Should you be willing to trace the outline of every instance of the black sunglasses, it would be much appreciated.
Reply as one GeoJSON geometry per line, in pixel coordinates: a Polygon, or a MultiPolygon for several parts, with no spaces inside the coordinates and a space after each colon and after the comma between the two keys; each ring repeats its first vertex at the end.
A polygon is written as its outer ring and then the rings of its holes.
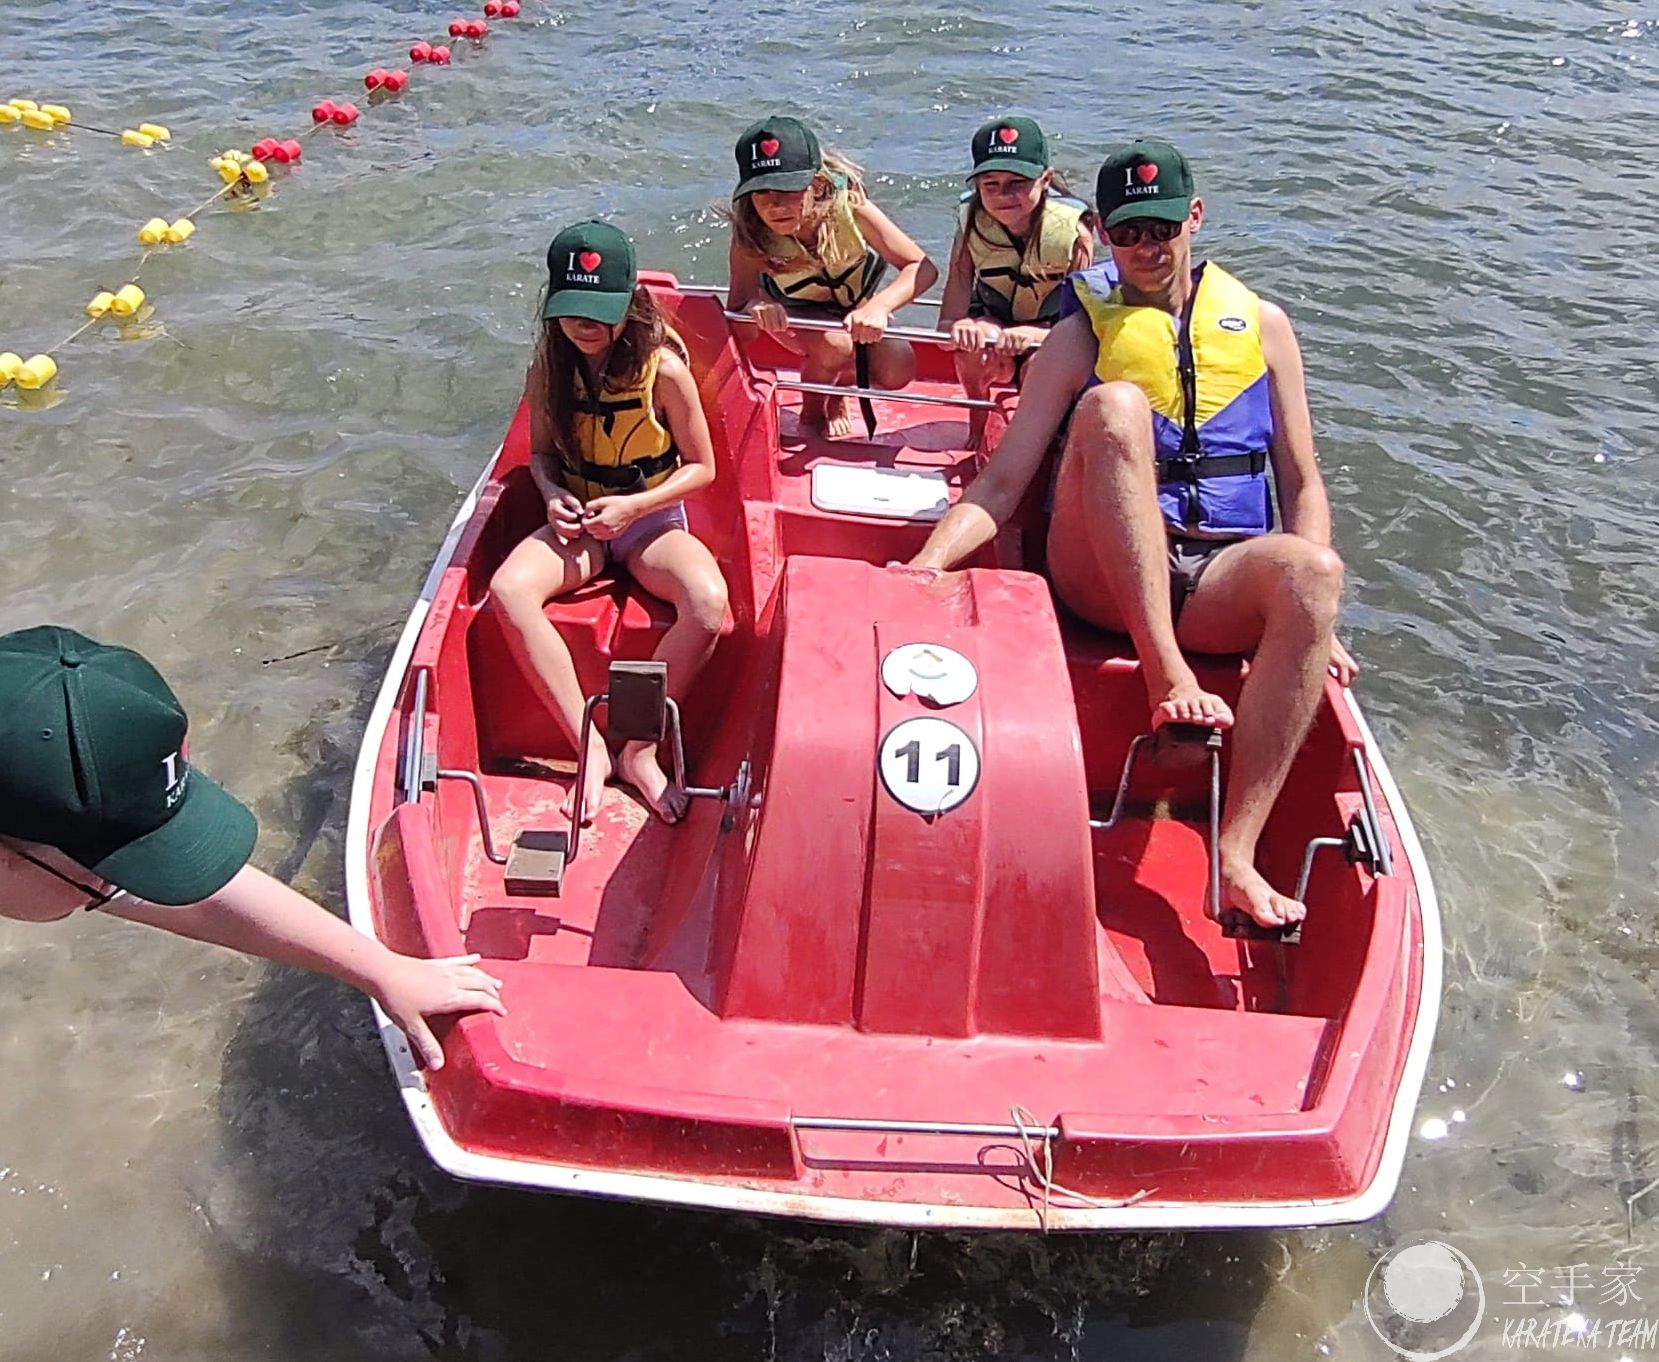
{"type": "Polygon", "coordinates": [[[1111,244],[1120,248],[1133,248],[1146,239],[1165,244],[1179,235],[1185,225],[1185,220],[1177,222],[1158,219],[1137,218],[1114,224],[1106,229],[1106,235],[1111,244]]]}
{"type": "Polygon", "coordinates": [[[67,874],[51,864],[33,855],[20,847],[13,845],[8,848],[21,858],[63,882],[68,884],[89,896],[89,900],[84,906],[84,911],[94,910],[107,904],[125,891],[115,886],[101,891],[67,874]]]}

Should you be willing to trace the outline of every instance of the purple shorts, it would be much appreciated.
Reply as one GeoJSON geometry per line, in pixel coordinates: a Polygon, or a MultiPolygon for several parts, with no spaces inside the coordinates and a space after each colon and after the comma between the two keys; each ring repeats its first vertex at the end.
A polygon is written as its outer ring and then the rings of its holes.
{"type": "Polygon", "coordinates": [[[668,530],[688,528],[688,523],[684,503],[676,502],[639,517],[615,538],[602,542],[607,558],[611,563],[624,564],[636,552],[668,530]]]}

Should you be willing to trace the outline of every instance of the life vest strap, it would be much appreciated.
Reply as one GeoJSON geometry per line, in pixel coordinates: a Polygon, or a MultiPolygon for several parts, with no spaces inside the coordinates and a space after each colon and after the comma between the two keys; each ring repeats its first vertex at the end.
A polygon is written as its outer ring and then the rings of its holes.
{"type": "Polygon", "coordinates": [[[1247,454],[1229,455],[1180,455],[1158,459],[1158,479],[1160,483],[1195,482],[1210,478],[1260,475],[1266,471],[1269,457],[1267,451],[1258,450],[1247,454]]]}
{"type": "MultiPolygon", "coordinates": [[[[870,388],[870,346],[860,343],[855,343],[854,348],[855,370],[855,382],[860,389],[870,388]]],[[[868,397],[860,396],[859,401],[860,412],[866,429],[866,438],[873,439],[876,432],[876,420],[872,402],[868,397]]]]}
{"type": "Polygon", "coordinates": [[[678,451],[671,448],[663,453],[617,465],[603,465],[584,459],[577,466],[576,473],[582,479],[617,491],[640,491],[647,480],[676,467],[680,461],[678,451]]]}

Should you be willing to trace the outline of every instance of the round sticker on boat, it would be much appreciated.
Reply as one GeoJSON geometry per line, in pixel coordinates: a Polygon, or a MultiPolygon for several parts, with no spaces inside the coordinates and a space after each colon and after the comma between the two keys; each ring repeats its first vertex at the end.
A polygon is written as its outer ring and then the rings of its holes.
{"type": "Polygon", "coordinates": [[[958,704],[972,696],[977,688],[977,672],[970,660],[954,649],[935,643],[912,643],[891,650],[883,660],[881,674],[884,685],[898,698],[913,693],[922,699],[941,705],[958,704]]]}
{"type": "Polygon", "coordinates": [[[903,721],[888,732],[881,744],[878,761],[881,779],[889,794],[905,807],[922,814],[942,813],[962,803],[975,788],[980,772],[980,755],[966,731],[942,718],[919,717],[903,721]]]}

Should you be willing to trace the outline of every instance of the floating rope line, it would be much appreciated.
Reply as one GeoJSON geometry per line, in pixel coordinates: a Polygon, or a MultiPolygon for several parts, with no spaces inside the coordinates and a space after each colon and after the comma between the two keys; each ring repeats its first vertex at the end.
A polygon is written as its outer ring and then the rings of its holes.
{"type": "MultiPolygon", "coordinates": [[[[122,321],[138,318],[147,305],[146,294],[137,282],[144,266],[158,249],[185,243],[197,228],[196,218],[222,199],[255,206],[272,193],[272,167],[293,167],[302,160],[305,140],[329,128],[346,128],[356,123],[363,111],[351,102],[324,99],[311,108],[312,125],[289,139],[263,138],[246,151],[228,149],[208,162],[225,183],[199,205],[172,218],[152,217],[136,233],[144,251],[127,281],[115,289],[99,289],[83,309],[89,318],[58,343],[25,359],[14,351],[0,351],[0,392],[13,383],[22,392],[36,392],[52,383],[59,371],[55,355],[97,327],[108,315],[122,321]]],[[[148,151],[171,142],[171,130],[150,122],[119,130],[75,121],[69,107],[20,97],[0,102],[0,129],[18,125],[35,132],[81,131],[114,138],[125,145],[148,151]]],[[[372,109],[407,90],[411,76],[405,70],[376,67],[361,77],[372,109]]],[[[417,40],[408,48],[411,64],[450,66],[453,55],[448,45],[417,40]]],[[[447,26],[451,39],[481,44],[490,26],[482,19],[457,18],[447,26]]],[[[515,19],[523,12],[519,0],[488,0],[482,7],[485,19],[515,19]]]]}

